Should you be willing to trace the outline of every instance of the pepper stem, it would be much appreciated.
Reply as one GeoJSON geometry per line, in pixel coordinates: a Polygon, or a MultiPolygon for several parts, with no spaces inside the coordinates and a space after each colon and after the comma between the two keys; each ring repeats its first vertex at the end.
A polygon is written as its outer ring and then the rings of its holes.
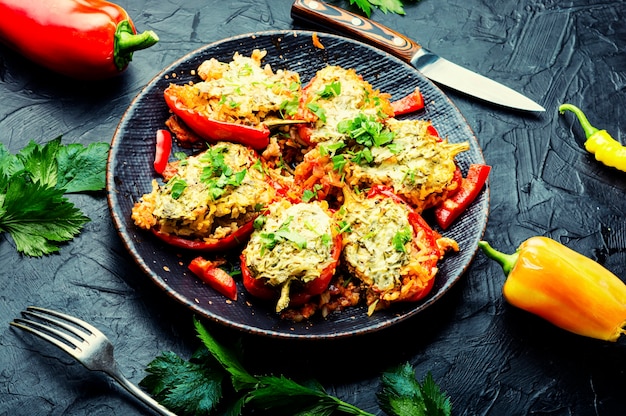
{"type": "Polygon", "coordinates": [[[506,254],[498,251],[494,249],[490,246],[488,242],[484,241],[480,241],[478,245],[487,256],[496,261],[501,265],[507,277],[515,265],[517,261],[519,254],[517,251],[512,254],[506,254]]]}
{"type": "Polygon", "coordinates": [[[127,66],[132,59],[133,52],[138,50],[145,49],[153,45],[159,41],[159,38],[154,31],[149,30],[138,34],[134,33],[133,27],[127,19],[118,24],[115,35],[114,48],[114,61],[117,68],[121,71],[127,66]]]}
{"type": "Polygon", "coordinates": [[[598,129],[592,126],[583,112],[577,107],[571,104],[563,104],[559,107],[559,111],[562,115],[567,110],[572,112],[576,115],[587,138],[599,131],[598,129]]]}

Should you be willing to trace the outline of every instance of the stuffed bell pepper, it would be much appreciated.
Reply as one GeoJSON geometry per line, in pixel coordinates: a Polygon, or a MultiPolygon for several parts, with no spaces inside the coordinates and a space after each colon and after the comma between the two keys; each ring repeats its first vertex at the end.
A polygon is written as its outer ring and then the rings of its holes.
{"type": "Polygon", "coordinates": [[[242,145],[228,142],[217,142],[202,153],[169,163],[163,171],[164,182],[160,183],[155,179],[152,184],[152,191],[142,196],[141,200],[135,204],[132,210],[132,218],[136,225],[144,229],[150,230],[159,238],[169,244],[181,248],[206,251],[224,250],[243,243],[253,229],[253,221],[259,214],[261,208],[269,204],[275,196],[275,191],[262,169],[260,161],[255,151],[242,145]]]}
{"type": "Polygon", "coordinates": [[[376,90],[353,69],[346,69],[336,66],[327,66],[316,73],[313,79],[303,89],[297,114],[295,118],[307,121],[311,124],[303,124],[298,126],[298,133],[301,140],[306,144],[313,145],[320,143],[334,143],[344,138],[344,133],[338,130],[338,125],[341,121],[354,118],[361,114],[370,117],[379,122],[394,115],[394,111],[389,100],[389,95],[376,90]]]}
{"type": "Polygon", "coordinates": [[[217,141],[231,141],[243,144],[258,150],[268,146],[270,133],[269,125],[278,121],[284,122],[283,118],[291,113],[295,113],[300,91],[300,79],[297,73],[285,70],[272,71],[269,65],[261,67],[261,61],[265,55],[264,51],[254,50],[249,58],[236,53],[230,63],[224,63],[213,58],[205,61],[198,67],[197,72],[202,81],[183,85],[171,84],[164,92],[165,101],[173,114],[180,118],[184,124],[205,140],[212,142],[217,141]]]}
{"type": "Polygon", "coordinates": [[[258,298],[276,302],[276,312],[280,312],[289,307],[301,305],[327,289],[336,269],[341,250],[341,239],[334,221],[333,214],[329,211],[325,202],[293,203],[284,199],[270,205],[266,213],[257,219],[255,230],[241,255],[241,268],[244,286],[251,295],[258,298]]]}
{"type": "Polygon", "coordinates": [[[367,288],[366,299],[369,314],[386,307],[395,302],[413,302],[424,298],[432,289],[438,269],[437,264],[448,249],[458,251],[458,246],[455,241],[441,236],[428,225],[419,214],[388,188],[375,186],[369,193],[367,197],[359,196],[346,192],[344,205],[338,212],[338,220],[344,234],[344,246],[342,254],[342,264],[367,288]]]}

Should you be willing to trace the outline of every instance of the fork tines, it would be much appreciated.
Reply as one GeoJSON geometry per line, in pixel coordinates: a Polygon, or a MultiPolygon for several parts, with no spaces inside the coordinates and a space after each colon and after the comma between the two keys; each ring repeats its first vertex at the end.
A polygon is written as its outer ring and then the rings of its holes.
{"type": "Polygon", "coordinates": [[[21,313],[25,318],[16,318],[9,325],[19,328],[46,340],[70,354],[74,356],[81,343],[100,332],[96,328],[89,324],[78,319],[62,313],[38,307],[30,307],[21,313]]]}

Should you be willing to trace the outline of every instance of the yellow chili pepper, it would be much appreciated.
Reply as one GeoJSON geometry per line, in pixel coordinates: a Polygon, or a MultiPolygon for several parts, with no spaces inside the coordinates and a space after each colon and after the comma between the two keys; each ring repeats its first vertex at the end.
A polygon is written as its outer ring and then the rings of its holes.
{"type": "Polygon", "coordinates": [[[486,255],[500,263],[507,277],[503,289],[503,294],[508,303],[541,317],[561,328],[580,335],[610,341],[617,341],[621,334],[626,332],[623,328],[626,323],[626,285],[618,277],[596,262],[547,237],[531,237],[521,244],[515,253],[509,255],[497,251],[484,241],[480,241],[479,246],[486,255]]]}
{"type": "Polygon", "coordinates": [[[599,130],[591,125],[583,112],[577,107],[571,104],[563,104],[559,107],[559,111],[562,115],[566,111],[571,111],[576,115],[582,127],[587,139],[584,144],[586,150],[595,155],[595,159],[608,166],[616,168],[622,171],[626,171],[626,148],[616,140],[612,138],[610,134],[605,130],[599,130]]]}

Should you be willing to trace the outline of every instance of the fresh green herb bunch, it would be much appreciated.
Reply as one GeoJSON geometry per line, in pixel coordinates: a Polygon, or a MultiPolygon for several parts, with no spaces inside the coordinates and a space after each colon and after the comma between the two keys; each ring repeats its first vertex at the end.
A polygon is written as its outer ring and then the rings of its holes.
{"type": "MultiPolygon", "coordinates": [[[[321,385],[314,380],[301,384],[283,376],[254,376],[245,369],[240,360],[240,348],[227,348],[218,343],[198,320],[194,320],[195,329],[203,344],[188,362],[171,352],[166,352],[152,361],[147,368],[148,375],[139,383],[162,404],[181,416],[222,415],[235,416],[242,415],[245,407],[271,412],[272,415],[306,416],[324,416],[339,415],[374,416],[374,415],[327,393],[321,385]]],[[[414,370],[408,363],[382,375],[382,388],[377,396],[381,408],[390,416],[448,416],[452,413],[450,399],[438,388],[429,372],[422,385],[416,380],[414,370]]]]}
{"type": "Polygon", "coordinates": [[[72,240],[89,220],[76,206],[66,198],[64,194],[104,190],[106,166],[109,144],[101,142],[93,143],[86,147],[80,144],[62,145],[60,136],[42,146],[32,141],[16,154],[11,154],[0,142],[0,232],[7,232],[12,236],[18,252],[37,257],[59,251],[59,244],[72,240]]]}

